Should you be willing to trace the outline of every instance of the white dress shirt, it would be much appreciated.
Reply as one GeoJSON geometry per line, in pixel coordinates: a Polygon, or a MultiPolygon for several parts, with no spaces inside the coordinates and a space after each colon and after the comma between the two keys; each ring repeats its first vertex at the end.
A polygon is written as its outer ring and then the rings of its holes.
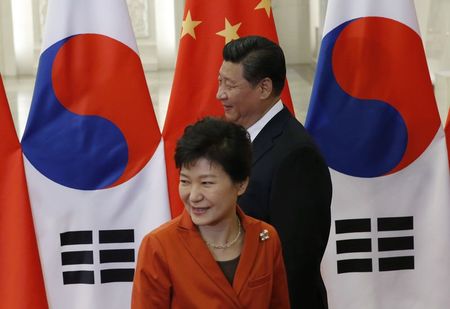
{"type": "Polygon", "coordinates": [[[247,129],[248,132],[250,136],[252,143],[256,137],[268,122],[278,113],[283,109],[283,105],[280,99],[273,107],[260,118],[257,122],[247,129]]]}

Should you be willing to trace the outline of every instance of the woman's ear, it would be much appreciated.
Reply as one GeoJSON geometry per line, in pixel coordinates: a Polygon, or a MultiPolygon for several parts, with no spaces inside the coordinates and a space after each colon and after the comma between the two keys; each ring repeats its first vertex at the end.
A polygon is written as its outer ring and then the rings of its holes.
{"type": "Polygon", "coordinates": [[[242,195],[246,190],[246,189],[248,185],[249,180],[248,176],[245,180],[237,184],[238,186],[238,196],[242,195]]]}
{"type": "Polygon", "coordinates": [[[272,81],[270,78],[266,77],[267,78],[263,78],[259,83],[260,89],[261,89],[260,98],[264,100],[270,97],[272,93],[273,87],[272,81]]]}

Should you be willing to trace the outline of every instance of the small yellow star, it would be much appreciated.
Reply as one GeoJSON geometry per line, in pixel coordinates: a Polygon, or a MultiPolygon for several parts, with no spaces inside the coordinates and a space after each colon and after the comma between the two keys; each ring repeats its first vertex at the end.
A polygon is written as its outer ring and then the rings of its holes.
{"type": "Polygon", "coordinates": [[[265,9],[266,12],[268,17],[270,18],[271,10],[271,0],[261,0],[255,8],[255,10],[260,9],[265,9]]]}
{"type": "Polygon", "coordinates": [[[194,21],[192,20],[190,10],[188,10],[185,20],[183,20],[182,25],[182,30],[181,39],[184,35],[188,34],[191,35],[195,40],[196,38],[195,31],[194,29],[203,21],[194,21]]]}
{"type": "Polygon", "coordinates": [[[225,29],[215,34],[225,37],[225,44],[226,44],[231,41],[239,38],[239,36],[237,33],[238,30],[242,23],[239,23],[235,25],[231,25],[227,19],[225,17],[225,29]]]}

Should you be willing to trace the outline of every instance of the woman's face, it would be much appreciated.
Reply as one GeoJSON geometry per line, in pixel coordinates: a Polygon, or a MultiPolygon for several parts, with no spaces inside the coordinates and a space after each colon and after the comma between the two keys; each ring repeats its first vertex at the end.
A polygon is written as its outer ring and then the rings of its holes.
{"type": "Polygon", "coordinates": [[[236,202],[239,195],[245,192],[247,181],[240,183],[234,183],[230,177],[224,170],[220,164],[214,163],[204,158],[200,158],[194,164],[182,167],[180,173],[179,194],[195,225],[216,225],[225,222],[229,219],[234,219],[236,210],[236,202]]]}

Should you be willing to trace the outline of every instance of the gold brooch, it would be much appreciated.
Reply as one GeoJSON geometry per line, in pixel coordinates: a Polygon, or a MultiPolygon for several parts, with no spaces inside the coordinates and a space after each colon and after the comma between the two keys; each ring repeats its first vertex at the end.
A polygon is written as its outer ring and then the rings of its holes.
{"type": "Polygon", "coordinates": [[[269,233],[267,229],[265,229],[259,234],[260,238],[261,241],[265,241],[265,240],[269,239],[269,233]]]}

